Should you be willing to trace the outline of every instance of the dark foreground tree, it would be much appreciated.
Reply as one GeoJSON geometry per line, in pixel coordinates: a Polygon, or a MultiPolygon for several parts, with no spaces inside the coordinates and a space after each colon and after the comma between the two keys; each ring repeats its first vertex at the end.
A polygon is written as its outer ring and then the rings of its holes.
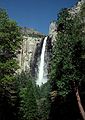
{"type": "MultiPolygon", "coordinates": [[[[78,15],[74,17],[70,14],[69,15],[68,9],[64,9],[60,12],[57,24],[59,25],[58,28],[58,33],[56,37],[56,41],[54,49],[54,53],[53,58],[51,72],[51,81],[54,81],[55,85],[57,88],[58,94],[64,97],[71,92],[73,92],[75,94],[77,102],[79,107],[80,113],[83,119],[85,120],[85,112],[83,107],[81,103],[80,94],[79,96],[79,91],[81,84],[81,80],[82,82],[85,78],[85,70],[83,66],[85,66],[85,56],[84,58],[85,52],[84,54],[85,48],[85,34],[84,27],[85,29],[85,24],[82,20],[82,19],[81,12],[83,16],[84,17],[85,17],[82,10],[81,11],[78,15]],[[64,25],[61,27],[59,26],[64,25]]],[[[84,10],[84,7],[83,8],[84,10]]]]}
{"type": "Polygon", "coordinates": [[[17,100],[17,94],[15,88],[15,71],[16,71],[18,67],[16,59],[16,54],[17,54],[20,47],[21,40],[22,40],[20,32],[20,28],[17,26],[16,22],[10,19],[7,14],[5,10],[1,9],[0,10],[0,119],[3,120],[13,120],[17,119],[16,116],[17,112],[16,108],[17,100]]]}
{"type": "Polygon", "coordinates": [[[17,80],[18,90],[20,100],[19,104],[20,102],[19,107],[19,112],[18,116],[19,114],[19,119],[22,120],[37,120],[38,118],[38,109],[37,105],[36,96],[34,90],[35,92],[34,87],[32,82],[32,78],[30,74],[26,72],[22,72],[21,74],[17,76],[17,80]]]}

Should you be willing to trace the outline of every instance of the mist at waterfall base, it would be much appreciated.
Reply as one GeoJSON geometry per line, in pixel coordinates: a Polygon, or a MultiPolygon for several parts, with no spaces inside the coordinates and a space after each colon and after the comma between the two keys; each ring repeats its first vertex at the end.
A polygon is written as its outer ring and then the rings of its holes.
{"type": "Polygon", "coordinates": [[[36,83],[37,85],[41,86],[41,85],[46,83],[47,81],[47,67],[44,65],[46,65],[45,62],[45,57],[46,45],[47,37],[45,37],[43,43],[41,54],[39,63],[38,67],[38,71],[36,83]]]}

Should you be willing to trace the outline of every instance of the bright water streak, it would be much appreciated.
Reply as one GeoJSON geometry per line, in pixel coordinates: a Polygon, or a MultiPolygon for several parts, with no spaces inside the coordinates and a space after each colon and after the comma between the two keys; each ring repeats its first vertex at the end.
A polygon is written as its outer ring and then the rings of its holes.
{"type": "Polygon", "coordinates": [[[43,44],[41,55],[40,59],[40,63],[38,69],[39,69],[38,78],[36,82],[36,85],[37,83],[40,87],[42,84],[43,82],[43,84],[47,82],[47,78],[45,77],[44,76],[44,70],[45,60],[44,62],[45,53],[46,43],[47,37],[45,37],[43,44]]]}

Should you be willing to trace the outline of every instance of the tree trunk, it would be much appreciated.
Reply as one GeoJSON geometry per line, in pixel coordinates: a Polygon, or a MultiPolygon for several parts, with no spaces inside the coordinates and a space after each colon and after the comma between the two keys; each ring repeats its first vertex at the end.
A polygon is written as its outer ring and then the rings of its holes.
{"type": "Polygon", "coordinates": [[[80,111],[81,117],[82,115],[83,120],[85,120],[85,112],[83,106],[82,106],[80,97],[79,92],[77,87],[76,92],[76,96],[78,104],[78,106],[80,111]]]}

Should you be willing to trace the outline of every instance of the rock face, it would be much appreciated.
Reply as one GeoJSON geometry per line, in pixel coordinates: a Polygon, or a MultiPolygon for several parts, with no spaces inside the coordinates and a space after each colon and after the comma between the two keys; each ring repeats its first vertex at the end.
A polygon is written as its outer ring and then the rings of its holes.
{"type": "Polygon", "coordinates": [[[30,65],[31,61],[35,60],[34,59],[34,57],[36,50],[37,46],[40,44],[44,36],[44,35],[40,33],[35,30],[26,28],[21,28],[21,32],[23,37],[23,39],[20,52],[17,56],[19,64],[20,69],[18,69],[18,71],[20,74],[22,70],[25,71],[27,70],[28,72],[30,69],[30,65]]]}
{"type": "Polygon", "coordinates": [[[57,29],[57,22],[56,21],[52,21],[50,24],[49,29],[49,36],[52,40],[52,44],[56,41],[57,29]]]}
{"type": "MultiPolygon", "coordinates": [[[[57,24],[57,20],[55,20],[51,22],[49,28],[49,36],[52,40],[52,43],[53,45],[56,40],[57,32],[58,25],[57,24]]],[[[80,0],[77,4],[70,9],[68,9],[68,11],[72,16],[73,17],[79,13],[82,5],[83,4],[85,3],[85,0],[80,0]]],[[[85,21],[85,20],[84,19],[84,21],[85,21]]]]}
{"type": "Polygon", "coordinates": [[[80,0],[76,5],[69,10],[69,14],[70,13],[74,16],[80,12],[81,6],[85,1],[85,0],[80,0]]]}

